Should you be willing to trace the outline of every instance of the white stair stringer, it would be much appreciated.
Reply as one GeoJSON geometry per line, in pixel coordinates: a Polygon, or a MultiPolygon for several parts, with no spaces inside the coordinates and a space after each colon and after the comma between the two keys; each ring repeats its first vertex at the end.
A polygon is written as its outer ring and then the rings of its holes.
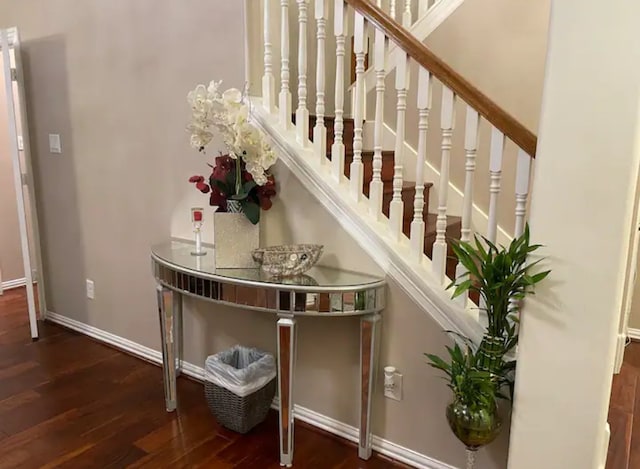
{"type": "Polygon", "coordinates": [[[276,114],[271,114],[263,108],[261,98],[250,98],[253,104],[251,117],[256,126],[269,135],[280,159],[341,225],[387,274],[396,283],[404,290],[421,309],[435,320],[443,329],[457,332],[479,343],[483,333],[483,328],[460,304],[450,299],[450,294],[432,273],[431,260],[426,256],[422,256],[421,263],[412,258],[409,240],[403,236],[397,242],[390,236],[387,223],[375,220],[371,214],[365,196],[358,203],[350,196],[348,179],[344,175],[339,183],[334,181],[329,164],[320,164],[321,158],[314,158],[312,147],[304,148],[298,143],[293,129],[287,130],[280,125],[276,114]]]}

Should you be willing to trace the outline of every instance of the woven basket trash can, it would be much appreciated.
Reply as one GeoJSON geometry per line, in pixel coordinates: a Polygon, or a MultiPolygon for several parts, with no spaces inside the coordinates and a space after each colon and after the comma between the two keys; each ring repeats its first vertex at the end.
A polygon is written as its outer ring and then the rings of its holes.
{"type": "Polygon", "coordinates": [[[242,434],[246,433],[265,420],[272,403],[276,390],[276,363],[273,355],[256,349],[237,345],[229,349],[208,357],[205,364],[205,395],[208,406],[220,425],[242,434]]]}

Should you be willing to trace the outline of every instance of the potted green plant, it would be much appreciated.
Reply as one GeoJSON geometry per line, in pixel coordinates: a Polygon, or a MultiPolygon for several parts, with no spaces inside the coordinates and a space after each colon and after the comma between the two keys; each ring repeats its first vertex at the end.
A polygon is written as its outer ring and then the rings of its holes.
{"type": "Polygon", "coordinates": [[[499,433],[501,426],[497,403],[498,399],[509,399],[512,395],[516,360],[511,357],[518,342],[519,306],[526,295],[533,293],[533,287],[547,276],[551,271],[534,272],[541,259],[531,263],[527,262],[528,255],[542,246],[530,243],[529,229],[527,225],[522,235],[514,239],[508,247],[498,246],[485,238],[476,236],[473,244],[461,241],[452,241],[452,249],[466,271],[452,282],[448,288],[454,288],[453,299],[467,292],[475,292],[480,296],[479,309],[485,312],[487,320],[486,331],[479,345],[474,345],[470,339],[456,334],[457,340],[465,345],[464,350],[456,343],[453,348],[448,347],[449,356],[447,361],[436,355],[426,354],[432,366],[446,373],[454,398],[447,408],[447,419],[453,432],[467,447],[469,459],[468,468],[472,467],[477,449],[493,441],[499,433]],[[509,387],[508,395],[503,391],[509,387]]]}

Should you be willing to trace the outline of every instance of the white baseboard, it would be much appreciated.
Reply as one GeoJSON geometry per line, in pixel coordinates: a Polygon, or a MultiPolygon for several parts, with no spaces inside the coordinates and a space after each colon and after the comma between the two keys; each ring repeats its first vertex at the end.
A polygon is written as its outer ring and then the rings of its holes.
{"type": "MultiPolygon", "coordinates": [[[[162,365],[162,356],[161,352],[116,335],[56,313],[49,311],[47,315],[47,320],[61,325],[153,363],[162,365]]],[[[457,469],[457,468],[382,438],[374,435],[372,441],[373,449],[381,454],[419,469],[457,469]]],[[[313,426],[338,436],[352,442],[358,442],[358,429],[354,427],[299,405],[295,405],[294,412],[296,418],[313,426]]],[[[204,369],[191,363],[182,361],[182,373],[200,381],[204,381],[204,369]]],[[[277,396],[274,400],[273,407],[277,409],[279,405],[277,396]]]]}
{"type": "Polygon", "coordinates": [[[640,329],[629,328],[627,331],[627,336],[631,339],[640,341],[640,329]]]}
{"type": "Polygon", "coordinates": [[[5,290],[21,287],[26,285],[26,278],[20,278],[18,279],[10,280],[2,282],[1,285],[0,291],[5,290]]]}

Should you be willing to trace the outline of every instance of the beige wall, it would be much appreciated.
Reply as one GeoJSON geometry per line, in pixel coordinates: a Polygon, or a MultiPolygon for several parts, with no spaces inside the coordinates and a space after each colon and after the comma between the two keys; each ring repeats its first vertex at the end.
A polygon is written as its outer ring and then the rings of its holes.
{"type": "MultiPolygon", "coordinates": [[[[7,118],[5,84],[0,75],[0,281],[6,281],[24,278],[24,272],[21,249],[16,200],[16,195],[13,177],[13,165],[10,151],[8,122],[7,118]]],[[[0,68],[3,62],[0,57],[0,68]]]]}
{"type": "Polygon", "coordinates": [[[532,131],[537,134],[546,54],[550,0],[466,0],[427,40],[426,44],[444,61],[532,131]]]}
{"type": "MultiPolygon", "coordinates": [[[[149,246],[175,234],[188,233],[188,206],[205,202],[185,181],[190,175],[205,170],[204,159],[190,149],[184,128],[189,114],[184,95],[197,83],[223,78],[226,85],[240,86],[244,79],[243,60],[242,3],[223,0],[191,0],[179,3],[166,0],[111,1],[29,0],[0,4],[0,16],[5,26],[18,24],[24,37],[32,134],[50,310],[154,348],[160,348],[154,290],[149,264],[149,246]],[[54,157],[48,154],[47,133],[61,133],[64,154],[54,157]],[[85,278],[95,280],[95,301],[85,299],[85,278]]],[[[443,411],[450,394],[436,373],[424,364],[423,351],[442,352],[447,339],[438,326],[412,303],[397,285],[391,284],[383,328],[381,365],[395,365],[404,375],[404,401],[383,400],[378,390],[375,407],[375,432],[392,441],[457,466],[463,465],[463,449],[447,429],[443,411]]],[[[349,424],[356,424],[358,385],[358,323],[354,320],[301,319],[296,402],[349,424]]],[[[263,242],[313,241],[326,244],[325,263],[369,271],[380,271],[348,235],[283,166],[276,168],[281,191],[273,210],[263,219],[263,242]]],[[[201,366],[206,355],[238,342],[275,350],[274,316],[232,310],[190,300],[186,304],[186,359],[201,366]]],[[[507,432],[500,442],[482,454],[482,468],[505,468],[507,432]]]]}

